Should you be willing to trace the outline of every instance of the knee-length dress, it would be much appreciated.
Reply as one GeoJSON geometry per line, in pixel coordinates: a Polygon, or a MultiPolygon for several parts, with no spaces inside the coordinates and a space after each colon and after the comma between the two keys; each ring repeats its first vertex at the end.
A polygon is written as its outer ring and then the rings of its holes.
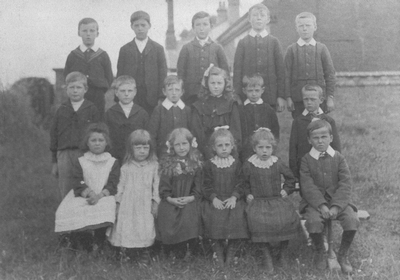
{"type": "Polygon", "coordinates": [[[281,184],[281,174],[285,179],[283,186],[288,195],[292,193],[294,189],[295,180],[294,176],[288,167],[280,160],[276,156],[271,156],[268,160],[263,161],[256,156],[258,155],[253,155],[243,164],[242,175],[243,175],[245,195],[253,194],[254,200],[248,204],[246,210],[247,218],[252,242],[274,242],[292,239],[300,233],[300,223],[299,218],[292,203],[288,197],[283,198],[280,193],[282,189],[281,184]]]}
{"type": "Polygon", "coordinates": [[[200,217],[200,209],[199,205],[201,197],[202,173],[200,166],[193,170],[188,170],[186,160],[175,162],[177,172],[173,172],[169,174],[164,173],[161,175],[159,188],[161,200],[157,219],[158,239],[165,244],[174,244],[198,237],[200,233],[201,222],[200,217]],[[173,205],[167,201],[167,197],[175,198],[184,197],[186,196],[194,196],[196,200],[187,204],[182,208],[173,205]]]}
{"type": "Polygon", "coordinates": [[[118,192],[116,196],[116,201],[119,202],[119,208],[115,225],[109,235],[109,240],[112,245],[128,248],[138,248],[149,247],[154,243],[155,237],[155,225],[154,218],[151,212],[152,201],[160,203],[159,192],[159,186],[158,163],[155,161],[146,161],[140,162],[132,161],[124,164],[121,169],[121,174],[120,181],[118,185],[118,192]]]}
{"type": "Polygon", "coordinates": [[[83,231],[82,230],[94,229],[111,225],[115,222],[115,217],[116,205],[114,196],[119,177],[119,166],[117,161],[108,153],[104,153],[97,155],[87,152],[74,163],[73,170],[73,189],[68,193],[59,206],[56,212],[55,228],[55,232],[83,231]],[[108,189],[111,195],[101,198],[96,205],[90,205],[85,198],[81,197],[79,189],[83,189],[88,187],[97,194],[104,189],[108,189]]]}
{"type": "Polygon", "coordinates": [[[239,178],[239,173],[241,165],[239,161],[231,156],[223,159],[216,156],[206,162],[204,168],[204,179],[203,190],[205,199],[202,205],[202,218],[206,237],[213,239],[230,239],[249,238],[245,215],[245,210],[246,204],[243,198],[243,190],[239,178]],[[223,201],[233,196],[237,197],[236,205],[234,209],[226,209],[220,210],[215,208],[212,202],[215,197],[223,201]]]}

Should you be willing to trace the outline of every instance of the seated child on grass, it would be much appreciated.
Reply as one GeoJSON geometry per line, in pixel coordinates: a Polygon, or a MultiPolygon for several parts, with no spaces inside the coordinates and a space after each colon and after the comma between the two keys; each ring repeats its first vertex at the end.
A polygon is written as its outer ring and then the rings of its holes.
{"type": "Polygon", "coordinates": [[[345,159],[339,152],[334,150],[329,144],[333,142],[332,128],[330,124],[323,120],[317,120],[309,124],[307,128],[308,140],[312,146],[311,151],[304,156],[301,161],[300,178],[302,197],[300,204],[300,213],[304,214],[306,221],[305,225],[316,247],[316,267],[321,270],[326,269],[327,261],[322,234],[324,230],[324,224],[327,219],[336,219],[340,221],[343,231],[340,248],[338,252],[338,261],[344,273],[348,273],[352,272],[352,267],[348,260],[348,251],[359,225],[359,220],[357,216],[357,209],[351,202],[351,198],[352,188],[350,171],[345,159]]]}

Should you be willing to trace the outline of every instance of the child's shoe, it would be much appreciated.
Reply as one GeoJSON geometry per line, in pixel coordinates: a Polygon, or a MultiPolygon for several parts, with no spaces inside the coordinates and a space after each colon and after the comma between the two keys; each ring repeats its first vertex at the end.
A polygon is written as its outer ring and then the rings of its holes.
{"type": "Polygon", "coordinates": [[[224,249],[222,245],[219,240],[216,240],[214,244],[213,243],[213,248],[214,252],[213,257],[218,265],[219,267],[223,268],[225,264],[224,261],[224,249]]]}
{"type": "Polygon", "coordinates": [[[339,255],[338,253],[338,263],[340,264],[342,272],[346,274],[349,274],[353,272],[353,269],[348,259],[347,255],[339,255]]]}
{"type": "Polygon", "coordinates": [[[279,264],[282,268],[282,269],[286,270],[289,266],[289,261],[288,248],[287,250],[288,245],[288,241],[282,241],[280,244],[280,249],[278,257],[279,264]]]}
{"type": "Polygon", "coordinates": [[[233,245],[229,245],[227,249],[227,251],[225,265],[228,266],[231,264],[235,257],[236,249],[233,245]]]}
{"type": "Polygon", "coordinates": [[[147,249],[142,249],[139,253],[138,263],[146,266],[150,265],[150,258],[151,260],[149,252],[147,249]]]}
{"type": "Polygon", "coordinates": [[[270,255],[270,251],[267,247],[263,249],[264,257],[263,264],[262,264],[268,274],[272,274],[274,271],[273,263],[271,253],[270,255]]]}

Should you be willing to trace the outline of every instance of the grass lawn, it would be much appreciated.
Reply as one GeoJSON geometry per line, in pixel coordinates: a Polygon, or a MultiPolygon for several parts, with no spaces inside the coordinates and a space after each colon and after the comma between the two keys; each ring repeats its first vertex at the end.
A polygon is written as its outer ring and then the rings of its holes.
{"type": "MultiPolygon", "coordinates": [[[[49,141],[47,133],[29,124],[32,117],[26,103],[18,94],[0,93],[0,279],[193,279],[350,279],[339,272],[318,272],[312,266],[313,252],[302,235],[290,243],[291,265],[287,272],[277,269],[274,275],[266,275],[258,266],[259,261],[257,249],[249,243],[245,243],[237,263],[224,272],[215,265],[211,257],[200,254],[187,262],[154,255],[152,264],[148,267],[141,266],[133,262],[116,261],[111,249],[100,256],[81,252],[72,252],[59,248],[57,235],[53,233],[54,223],[54,214],[58,204],[56,180],[50,177],[51,157],[48,149],[49,141]]],[[[400,138],[400,96],[398,87],[369,87],[367,88],[339,88],[335,101],[338,109],[330,115],[336,120],[342,144],[342,152],[347,159],[353,176],[353,199],[359,209],[367,210],[372,218],[363,221],[350,250],[350,261],[356,271],[351,279],[400,279],[400,202],[399,198],[400,166],[400,146],[397,142],[400,138]]],[[[281,142],[277,153],[286,163],[288,158],[287,151],[291,120],[290,114],[286,112],[279,115],[281,127],[281,142]]],[[[340,228],[335,222],[335,246],[339,245],[340,228]]],[[[293,195],[293,203],[298,203],[300,197],[293,195]]]]}

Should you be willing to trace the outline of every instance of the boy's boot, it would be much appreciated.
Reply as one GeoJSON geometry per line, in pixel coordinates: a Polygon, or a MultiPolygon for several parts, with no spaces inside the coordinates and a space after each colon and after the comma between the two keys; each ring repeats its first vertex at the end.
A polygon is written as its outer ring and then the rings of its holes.
{"type": "Polygon", "coordinates": [[[224,267],[224,248],[222,242],[219,240],[214,240],[214,242],[212,246],[215,254],[217,264],[222,268],[224,267]]]}
{"type": "Polygon", "coordinates": [[[356,231],[344,231],[342,235],[342,238],[340,248],[338,254],[338,261],[341,267],[342,271],[342,272],[347,274],[352,273],[353,269],[349,261],[348,260],[348,251],[356,233],[356,231]]]}
{"type": "Polygon", "coordinates": [[[316,266],[318,270],[325,270],[327,266],[327,258],[326,256],[322,233],[310,233],[310,236],[314,243],[316,249],[315,262],[316,266]]]}
{"type": "Polygon", "coordinates": [[[287,269],[288,267],[289,262],[288,249],[288,245],[289,241],[287,240],[285,241],[281,241],[280,244],[279,261],[280,265],[283,269],[287,269]]]}
{"type": "Polygon", "coordinates": [[[270,253],[270,248],[269,244],[266,244],[264,248],[263,247],[263,251],[264,257],[263,266],[268,274],[272,274],[274,271],[273,263],[271,254],[270,253]]]}

